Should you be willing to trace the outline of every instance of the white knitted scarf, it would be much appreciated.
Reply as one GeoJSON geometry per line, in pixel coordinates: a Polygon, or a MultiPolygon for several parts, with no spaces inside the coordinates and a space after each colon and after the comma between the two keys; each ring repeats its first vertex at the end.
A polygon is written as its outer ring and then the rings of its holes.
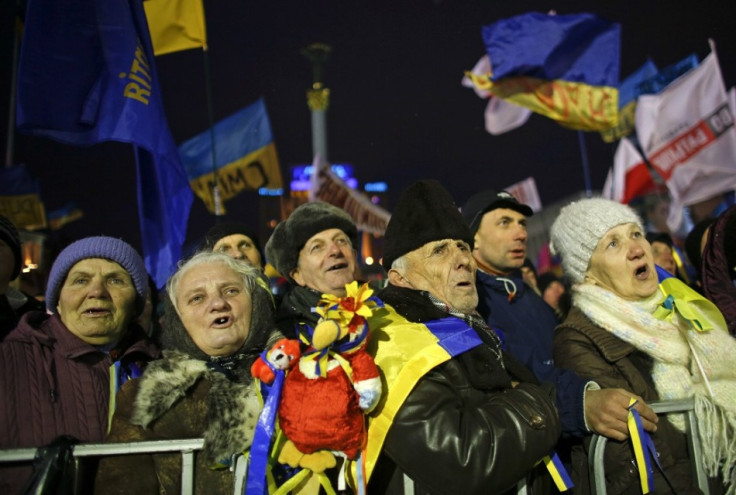
{"type": "MultiPolygon", "coordinates": [[[[694,398],[705,465],[710,476],[716,476],[719,466],[724,474],[724,481],[729,485],[728,494],[735,494],[736,458],[736,340],[723,328],[702,332],[694,330],[688,321],[675,314],[671,321],[655,318],[652,314],[665,298],[659,291],[647,299],[635,302],[624,300],[608,290],[591,284],[578,284],[573,287],[573,303],[594,323],[653,358],[652,380],[661,400],[676,400],[694,398]]],[[[684,416],[671,414],[668,418],[681,432],[685,429],[684,416]]]]}

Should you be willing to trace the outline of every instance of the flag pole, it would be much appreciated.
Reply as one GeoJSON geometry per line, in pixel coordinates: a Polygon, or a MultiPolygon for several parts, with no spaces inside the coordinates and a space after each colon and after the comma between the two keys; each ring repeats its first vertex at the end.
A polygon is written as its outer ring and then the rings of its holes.
{"type": "Polygon", "coordinates": [[[20,0],[17,0],[14,16],[13,44],[11,76],[11,83],[9,99],[8,126],[6,144],[5,167],[9,168],[13,165],[14,157],[14,142],[15,126],[16,106],[19,46],[20,29],[19,24],[18,15],[20,11],[20,0]]]}
{"type": "Polygon", "coordinates": [[[586,195],[589,199],[592,195],[590,173],[587,154],[587,149],[585,143],[583,131],[577,131],[583,171],[584,180],[586,195]]]}
{"type": "Polygon", "coordinates": [[[213,171],[213,200],[216,219],[223,215],[219,186],[217,164],[216,141],[214,126],[214,120],[213,101],[211,83],[211,75],[209,66],[208,48],[206,44],[203,47],[203,59],[206,93],[206,97],[210,136],[211,140],[212,169],[213,171]]]}

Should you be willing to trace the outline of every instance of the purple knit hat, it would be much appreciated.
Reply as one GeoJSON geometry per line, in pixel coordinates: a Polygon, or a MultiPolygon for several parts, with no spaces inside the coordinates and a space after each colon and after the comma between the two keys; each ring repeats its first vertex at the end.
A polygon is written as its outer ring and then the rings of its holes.
{"type": "Polygon", "coordinates": [[[114,261],[123,267],[130,275],[137,293],[136,302],[136,316],[142,311],[148,289],[148,276],[142,259],[135,249],[122,240],[105,236],[98,236],[81,239],[67,246],[58,256],[53,264],[48,278],[45,301],[47,310],[53,314],[57,314],[57,308],[60,292],[68,273],[75,264],[82,260],[92,258],[100,258],[114,261]]]}

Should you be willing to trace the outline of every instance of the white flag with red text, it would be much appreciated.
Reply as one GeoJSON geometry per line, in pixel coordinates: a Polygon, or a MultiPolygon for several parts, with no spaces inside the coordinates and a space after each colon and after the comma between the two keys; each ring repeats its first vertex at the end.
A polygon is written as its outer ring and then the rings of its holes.
{"type": "MultiPolygon", "coordinates": [[[[471,81],[469,77],[464,76],[461,83],[463,86],[472,88],[480,98],[488,98],[488,103],[484,114],[485,118],[485,127],[488,132],[493,135],[499,135],[517,128],[526,123],[530,116],[532,111],[526,108],[497,97],[492,96],[490,91],[477,88],[471,81]]],[[[488,55],[484,55],[479,60],[471,71],[473,74],[481,76],[491,72],[491,63],[488,55]]]]}
{"type": "Polygon", "coordinates": [[[613,167],[610,169],[602,191],[603,196],[618,202],[627,204],[634,198],[650,193],[655,189],[655,183],[649,170],[639,152],[629,139],[623,137],[619,142],[614,158],[613,167]]]}
{"type": "Polygon", "coordinates": [[[639,97],[636,113],[636,127],[639,141],[650,163],[665,181],[672,199],[668,224],[675,231],[681,223],[683,207],[709,199],[719,194],[736,189],[736,129],[716,54],[714,49],[700,65],[681,76],[656,95],[644,95],[639,97]]]}

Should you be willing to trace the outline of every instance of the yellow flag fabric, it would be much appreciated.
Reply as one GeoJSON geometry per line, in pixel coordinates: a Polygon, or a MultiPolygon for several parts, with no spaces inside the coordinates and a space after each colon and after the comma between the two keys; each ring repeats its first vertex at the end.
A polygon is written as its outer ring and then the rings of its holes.
{"type": "Polygon", "coordinates": [[[560,80],[546,80],[530,77],[508,77],[494,82],[489,75],[480,76],[470,73],[465,74],[477,88],[489,91],[494,95],[543,115],[570,129],[589,131],[598,131],[615,127],[618,123],[618,91],[616,87],[608,86],[595,86],[583,83],[560,80]]]}
{"type": "Polygon", "coordinates": [[[154,52],[156,56],[189,49],[202,47],[206,49],[206,31],[203,5],[202,0],[147,0],[143,2],[151,36],[154,52]]]}

